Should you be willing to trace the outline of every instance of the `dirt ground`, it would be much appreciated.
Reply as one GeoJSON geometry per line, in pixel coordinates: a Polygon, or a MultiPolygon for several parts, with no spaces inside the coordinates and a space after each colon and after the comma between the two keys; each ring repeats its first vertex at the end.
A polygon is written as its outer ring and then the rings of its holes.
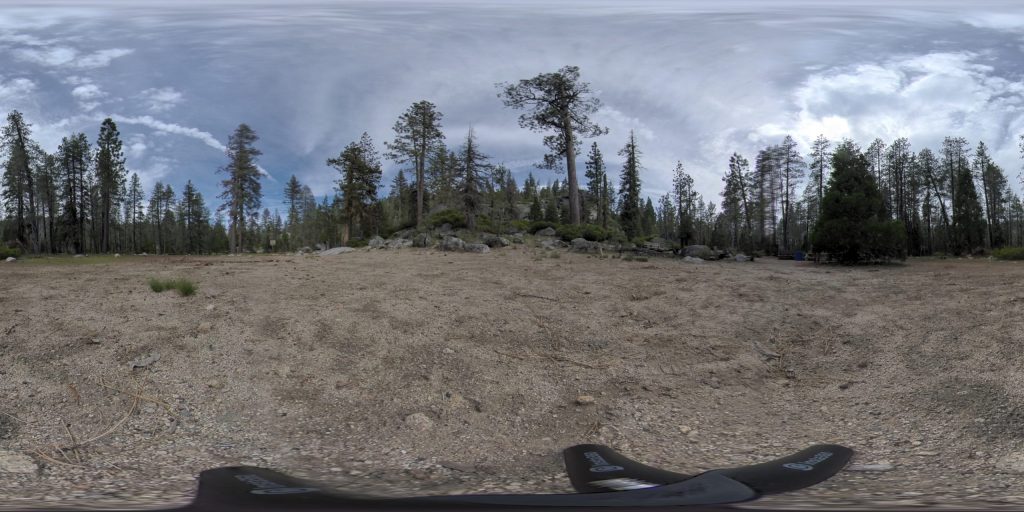
{"type": "Polygon", "coordinates": [[[181,504],[193,494],[197,472],[216,466],[245,464],[269,467],[346,489],[375,493],[569,492],[559,450],[575,443],[602,442],[639,461],[686,473],[762,461],[824,441],[852,446],[859,464],[891,464],[889,471],[846,471],[814,489],[762,500],[779,506],[1024,505],[1024,264],[983,260],[912,260],[903,265],[848,268],[789,261],[687,263],[667,258],[627,261],[515,246],[482,254],[446,254],[432,250],[362,251],[334,256],[138,257],[101,260],[0,263],[0,455],[31,464],[20,472],[0,473],[0,508],[181,504]],[[150,277],[188,277],[200,285],[194,297],[150,291],[150,277]],[[593,404],[578,405],[580,395],[593,396],[593,404]]]}

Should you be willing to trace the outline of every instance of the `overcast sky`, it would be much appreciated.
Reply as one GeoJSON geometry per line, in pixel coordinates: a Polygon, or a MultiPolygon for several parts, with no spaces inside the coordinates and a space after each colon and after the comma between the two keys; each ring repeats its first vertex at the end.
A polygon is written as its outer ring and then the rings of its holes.
{"type": "MultiPolygon", "coordinates": [[[[148,192],[157,179],[178,189],[191,178],[212,204],[218,192],[216,169],[224,163],[223,146],[233,128],[245,121],[259,133],[267,205],[280,205],[282,185],[292,173],[320,195],[330,192],[337,175],[324,163],[366,130],[381,147],[399,113],[421,98],[434,102],[444,114],[443,126],[450,144],[457,145],[472,125],[485,153],[513,168],[520,183],[531,169],[543,184],[557,175],[532,168],[544,153],[540,135],[517,127],[517,112],[502,107],[494,85],[575,64],[604,104],[596,119],[611,131],[597,140],[616,177],[622,164],[617,154],[632,128],[637,134],[642,155],[644,193],[655,196],[666,192],[675,162],[681,159],[705,197],[717,199],[723,171],[733,150],[752,159],[758,149],[791,133],[804,149],[819,132],[834,140],[849,136],[865,146],[874,138],[909,137],[914,149],[937,148],[946,134],[986,142],[1019,191],[1020,158],[1015,139],[1024,131],[1024,9],[1016,2],[972,2],[968,8],[928,1],[834,2],[823,8],[812,2],[541,1],[377,2],[235,2],[181,1],[147,4],[119,2],[5,4],[0,11],[0,111],[23,110],[45,150],[55,150],[62,136],[82,130],[94,141],[102,118],[112,116],[125,139],[128,169],[139,173],[148,192]]],[[[384,181],[388,183],[398,167],[387,162],[384,181]]]]}

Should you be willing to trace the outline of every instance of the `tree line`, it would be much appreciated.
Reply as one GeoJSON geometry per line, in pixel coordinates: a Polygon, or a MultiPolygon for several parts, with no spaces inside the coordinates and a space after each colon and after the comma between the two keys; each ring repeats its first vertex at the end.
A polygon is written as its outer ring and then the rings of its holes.
{"type": "MultiPolygon", "coordinates": [[[[371,236],[450,225],[488,232],[522,231],[552,225],[587,238],[641,244],[656,238],[671,246],[702,244],[770,254],[814,249],[814,228],[819,222],[835,159],[831,141],[819,135],[805,157],[791,136],[758,151],[753,161],[734,153],[725,166],[720,204],[701,196],[680,160],[672,171],[671,189],[659,197],[647,197],[642,189],[643,152],[632,132],[617,151],[623,162],[621,169],[608,169],[598,141],[587,148],[582,179],[577,175],[577,156],[583,153],[583,139],[607,135],[608,130],[589,119],[602,106],[573,65],[516,82],[496,84],[503,105],[521,112],[519,126],[542,134],[547,152],[536,167],[560,172],[563,176],[543,184],[531,173],[520,186],[508,168],[489,157],[471,129],[451,146],[442,132],[443,115],[431,101],[416,101],[395,120],[392,139],[379,148],[366,132],[324,163],[338,174],[332,194],[317,197],[293,175],[284,186],[284,213],[264,208],[257,133],[244,123],[229,136],[218,204],[213,212],[190,180],[177,193],[169,183],[158,182],[145,192],[137,173],[128,173],[119,132],[113,119],[105,119],[93,144],[83,132],[64,137],[56,152],[48,154],[32,138],[32,127],[17,110],[9,114],[0,139],[4,158],[0,234],[8,244],[30,253],[143,252],[171,254],[290,250],[308,246],[358,245],[371,236]],[[386,195],[381,194],[384,159],[400,165],[386,195]]],[[[926,148],[915,153],[906,137],[887,143],[878,139],[856,154],[862,155],[880,195],[879,217],[900,223],[908,254],[963,253],[1024,243],[1024,207],[1009,186],[1005,171],[992,161],[983,142],[972,149],[965,138],[947,137],[937,154],[926,148]]],[[[849,140],[838,144],[852,152],[849,140]]]]}

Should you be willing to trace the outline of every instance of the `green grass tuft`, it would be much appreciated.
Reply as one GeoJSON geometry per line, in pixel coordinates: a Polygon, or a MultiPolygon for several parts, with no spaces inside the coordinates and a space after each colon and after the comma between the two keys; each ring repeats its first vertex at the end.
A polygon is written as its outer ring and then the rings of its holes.
{"type": "Polygon", "coordinates": [[[149,286],[152,291],[159,293],[164,291],[173,289],[178,291],[181,296],[189,296],[194,295],[198,288],[196,284],[190,280],[182,278],[180,279],[162,279],[151,278],[149,281],[149,286]]]}
{"type": "Polygon", "coordinates": [[[1003,260],[1024,260],[1024,247],[1005,247],[1003,248],[993,250],[992,254],[995,258],[1003,260]]]}

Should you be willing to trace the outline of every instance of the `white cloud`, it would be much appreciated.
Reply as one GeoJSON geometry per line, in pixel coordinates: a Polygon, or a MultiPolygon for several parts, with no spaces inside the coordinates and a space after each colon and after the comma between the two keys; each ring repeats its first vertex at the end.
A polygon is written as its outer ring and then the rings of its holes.
{"type": "Polygon", "coordinates": [[[89,68],[98,68],[108,66],[112,60],[134,53],[131,49],[116,48],[100,50],[89,54],[82,54],[74,48],[66,46],[48,46],[37,48],[21,48],[14,51],[14,56],[23,61],[30,62],[50,67],[89,68]]]}
{"type": "Polygon", "coordinates": [[[89,83],[77,86],[70,92],[76,99],[84,100],[96,99],[104,96],[105,94],[97,85],[89,83]]]}
{"type": "MultiPolygon", "coordinates": [[[[115,115],[111,117],[118,123],[135,124],[149,127],[160,133],[175,134],[193,138],[202,142],[208,146],[223,152],[227,150],[226,146],[208,132],[199,129],[161,121],[147,115],[141,116],[127,116],[115,115]]],[[[265,176],[273,181],[277,181],[261,166],[257,166],[258,170],[265,176]]]]}
{"type": "Polygon", "coordinates": [[[889,142],[899,137],[908,137],[917,151],[925,147],[937,148],[945,136],[966,136],[975,143],[980,139],[989,145],[996,161],[1009,171],[1018,167],[1016,138],[1024,122],[1024,84],[994,75],[994,67],[982,63],[982,54],[970,52],[946,52],[892,57],[876,63],[866,63],[842,69],[832,69],[810,75],[791,95],[795,110],[781,123],[763,124],[750,133],[750,139],[760,142],[775,141],[789,133],[806,149],[817,134],[824,134],[832,140],[848,137],[865,144],[877,137],[889,142]]]}
{"type": "Polygon", "coordinates": [[[157,112],[162,112],[170,109],[182,102],[184,99],[182,93],[176,90],[172,87],[163,87],[161,88],[152,88],[144,90],[140,95],[150,111],[157,112]]]}
{"type": "Polygon", "coordinates": [[[78,60],[77,67],[90,68],[106,67],[113,60],[131,54],[135,50],[120,48],[102,50],[89,54],[78,60]]]}
{"type": "Polygon", "coordinates": [[[148,148],[145,142],[145,135],[137,133],[131,135],[126,142],[126,156],[130,159],[140,159],[146,152],[148,148]]]}
{"type": "Polygon", "coordinates": [[[0,80],[0,101],[5,101],[13,99],[21,99],[30,94],[36,89],[36,83],[28,78],[16,78],[6,81],[0,80]]]}

